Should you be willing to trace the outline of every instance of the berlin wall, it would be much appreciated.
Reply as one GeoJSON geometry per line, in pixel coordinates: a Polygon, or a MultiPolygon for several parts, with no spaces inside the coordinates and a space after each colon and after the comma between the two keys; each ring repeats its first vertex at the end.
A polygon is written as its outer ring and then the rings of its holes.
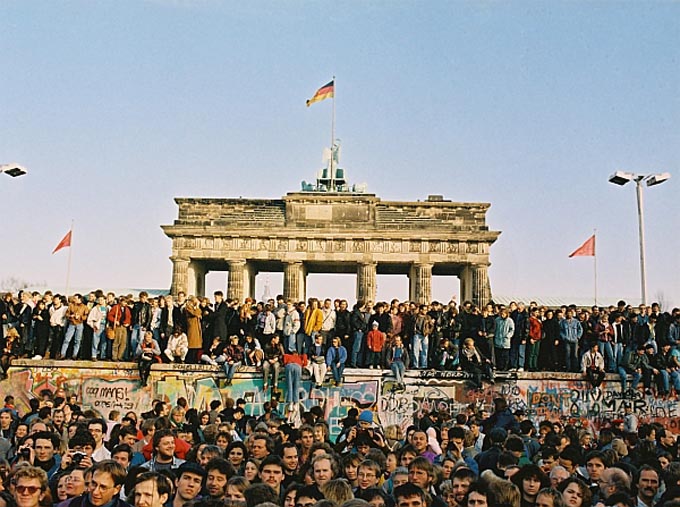
{"type": "MultiPolygon", "coordinates": [[[[459,372],[408,371],[405,391],[395,391],[391,374],[368,370],[346,370],[346,381],[342,387],[324,387],[316,389],[311,381],[303,380],[304,391],[302,404],[306,409],[319,404],[324,410],[333,435],[341,430],[341,422],[350,408],[374,410],[383,426],[396,424],[406,429],[420,412],[433,409],[446,412],[454,416],[472,403],[482,408],[491,409],[493,398],[504,396],[513,410],[521,409],[536,423],[544,419],[560,420],[598,428],[608,421],[623,416],[625,403],[630,403],[641,421],[658,421],[675,433],[680,433],[680,423],[677,402],[636,393],[632,400],[623,398],[617,377],[611,374],[601,390],[595,391],[576,374],[534,373],[530,374],[515,374],[478,390],[470,390],[459,372]]],[[[143,412],[149,410],[154,399],[162,399],[174,404],[179,396],[186,398],[191,406],[201,411],[207,409],[212,399],[243,398],[247,401],[246,413],[255,416],[262,415],[265,398],[261,374],[249,369],[237,374],[231,386],[224,386],[224,374],[217,368],[200,365],[154,365],[148,388],[141,388],[136,367],[133,363],[47,362],[37,368],[34,361],[15,361],[9,372],[9,377],[0,383],[0,396],[12,394],[19,409],[24,412],[28,411],[28,401],[46,389],[53,392],[60,388],[77,395],[81,407],[96,409],[106,416],[110,410],[143,412]]],[[[285,382],[281,376],[280,389],[285,390],[285,382]]]]}

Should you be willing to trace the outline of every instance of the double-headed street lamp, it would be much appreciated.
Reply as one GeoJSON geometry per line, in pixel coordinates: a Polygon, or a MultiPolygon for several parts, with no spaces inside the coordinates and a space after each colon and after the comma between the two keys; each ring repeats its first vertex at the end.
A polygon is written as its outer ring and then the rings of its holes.
{"type": "Polygon", "coordinates": [[[21,176],[27,174],[27,169],[19,164],[13,163],[11,164],[6,164],[0,165],[0,173],[4,173],[12,177],[16,177],[21,176]]]}
{"type": "Polygon", "coordinates": [[[645,247],[644,230],[644,217],[643,204],[642,181],[646,182],[647,186],[652,186],[660,184],[668,180],[671,176],[668,172],[655,174],[644,175],[621,171],[617,171],[609,177],[609,182],[615,184],[622,186],[631,181],[636,182],[637,208],[638,212],[639,230],[640,265],[641,283],[641,302],[646,305],[647,301],[646,288],[645,247]]]}

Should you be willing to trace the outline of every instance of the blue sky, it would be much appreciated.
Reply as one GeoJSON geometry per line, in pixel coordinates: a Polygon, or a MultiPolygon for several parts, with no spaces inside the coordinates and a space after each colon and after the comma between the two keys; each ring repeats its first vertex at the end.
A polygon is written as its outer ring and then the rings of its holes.
{"type": "MultiPolygon", "coordinates": [[[[490,201],[489,226],[504,233],[490,251],[492,291],[502,294],[590,297],[593,291],[591,259],[566,257],[597,228],[599,293],[609,299],[639,297],[639,273],[634,186],[620,188],[606,182],[614,170],[673,173],[670,182],[645,190],[648,296],[680,305],[678,164],[680,108],[680,2],[310,2],[231,2],[215,0],[58,1],[2,0],[0,4],[0,52],[4,69],[0,85],[0,162],[20,162],[31,170],[29,177],[0,179],[4,240],[0,255],[0,279],[11,276],[55,286],[64,285],[67,253],[50,254],[75,219],[72,287],[162,287],[170,285],[170,242],[158,227],[176,217],[175,196],[280,197],[314,176],[330,138],[330,100],[305,108],[305,101],[333,75],[337,76],[337,137],[343,140],[343,164],[353,182],[367,182],[369,190],[385,200],[417,200],[435,192],[455,201],[490,201]]],[[[379,295],[406,298],[405,281],[379,280],[379,295]]],[[[352,298],[352,279],[337,278],[337,294],[352,298]]],[[[444,280],[435,281],[435,296],[443,298],[457,290],[444,280]]],[[[310,291],[322,290],[319,281],[310,281],[310,291]]],[[[273,293],[279,278],[271,277],[273,293]]]]}

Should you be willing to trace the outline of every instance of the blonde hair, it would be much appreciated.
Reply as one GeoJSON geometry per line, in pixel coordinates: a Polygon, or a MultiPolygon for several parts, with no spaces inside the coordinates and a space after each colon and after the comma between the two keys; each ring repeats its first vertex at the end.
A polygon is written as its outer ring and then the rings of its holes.
{"type": "Polygon", "coordinates": [[[347,481],[343,479],[333,479],[321,487],[320,490],[323,494],[326,500],[329,500],[333,502],[337,505],[341,505],[345,502],[354,498],[354,495],[351,487],[347,481]]]}

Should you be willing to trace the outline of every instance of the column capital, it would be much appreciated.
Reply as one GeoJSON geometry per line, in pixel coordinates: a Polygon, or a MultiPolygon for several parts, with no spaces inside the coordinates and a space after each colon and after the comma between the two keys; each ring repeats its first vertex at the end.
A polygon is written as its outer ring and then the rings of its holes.
{"type": "Polygon", "coordinates": [[[243,259],[238,259],[240,260],[228,260],[227,262],[230,269],[233,268],[245,267],[247,261],[243,259]]]}

